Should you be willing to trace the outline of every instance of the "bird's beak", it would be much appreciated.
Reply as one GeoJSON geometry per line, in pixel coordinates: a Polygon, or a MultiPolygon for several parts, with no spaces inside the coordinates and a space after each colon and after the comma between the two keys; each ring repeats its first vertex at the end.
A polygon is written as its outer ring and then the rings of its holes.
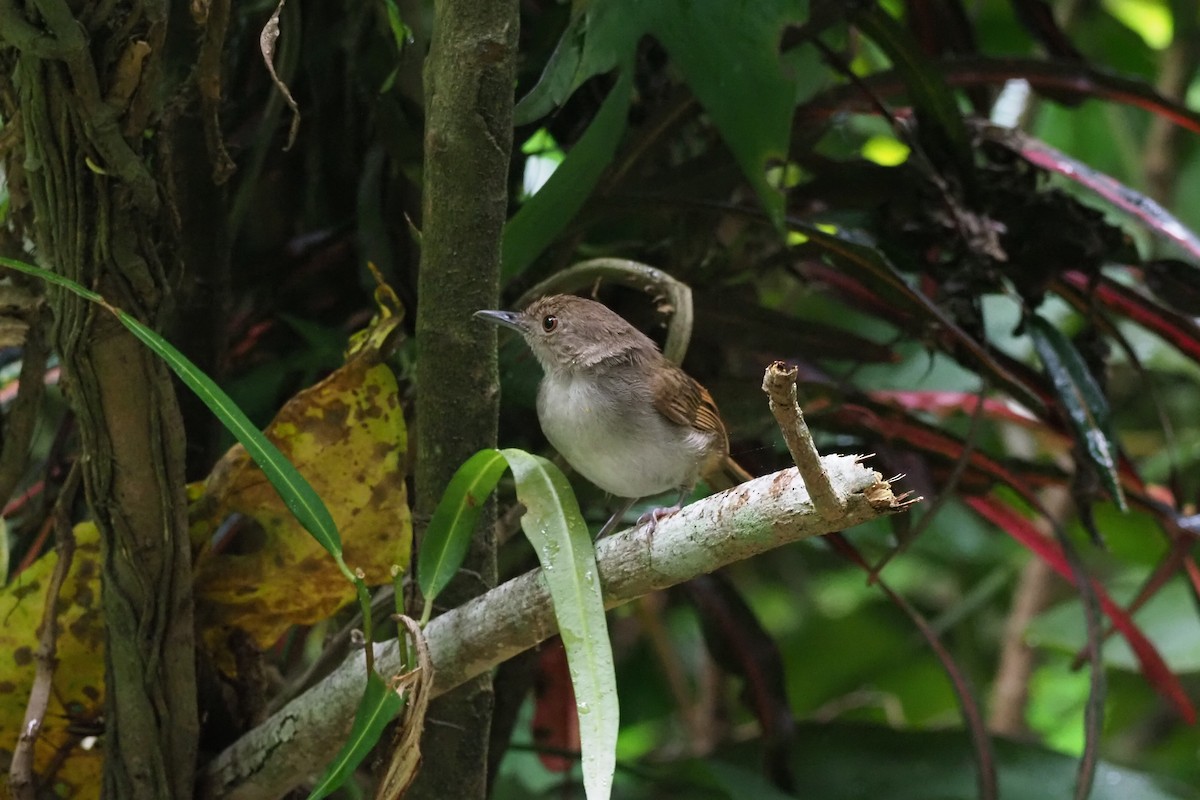
{"type": "Polygon", "coordinates": [[[515,330],[522,334],[526,331],[522,316],[516,312],[496,310],[480,310],[475,312],[473,316],[477,318],[486,320],[515,330]]]}

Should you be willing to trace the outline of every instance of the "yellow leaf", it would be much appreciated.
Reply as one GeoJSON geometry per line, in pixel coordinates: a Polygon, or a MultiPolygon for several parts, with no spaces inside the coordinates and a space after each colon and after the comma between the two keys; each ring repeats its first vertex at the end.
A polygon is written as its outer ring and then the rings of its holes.
{"type": "MultiPolygon", "coordinates": [[[[58,763],[49,784],[59,797],[98,798],[103,764],[101,747],[83,748],[88,727],[98,728],[104,700],[104,628],[101,605],[99,532],[92,522],[74,526],[75,552],[55,606],[58,610],[57,665],[41,732],[35,746],[34,773],[44,779],[54,763],[58,763]]],[[[51,551],[20,573],[0,591],[0,763],[8,764],[21,728],[36,669],[35,655],[50,577],[58,561],[58,553],[51,551]]],[[[0,776],[0,797],[8,797],[8,768],[0,776]]]]}
{"type": "MultiPolygon", "coordinates": [[[[395,377],[382,358],[396,338],[400,319],[398,314],[382,314],[345,365],[318,384],[297,394],[282,408],[265,433],[309,481],[328,506],[340,534],[348,567],[362,570],[368,585],[390,582],[392,565],[407,568],[411,545],[411,522],[405,487],[406,433],[395,377]]],[[[191,511],[193,541],[200,544],[195,560],[197,619],[206,644],[226,672],[235,671],[228,650],[230,630],[238,628],[249,634],[261,649],[271,646],[292,624],[311,624],[326,618],[354,597],[354,589],[342,576],[331,557],[296,521],[240,445],[234,446],[213,469],[191,511]]]]}

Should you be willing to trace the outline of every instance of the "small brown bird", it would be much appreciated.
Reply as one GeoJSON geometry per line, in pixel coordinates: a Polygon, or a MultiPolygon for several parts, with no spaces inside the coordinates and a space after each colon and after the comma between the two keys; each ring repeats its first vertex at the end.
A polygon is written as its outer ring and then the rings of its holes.
{"type": "Polygon", "coordinates": [[[677,505],[646,515],[653,521],[676,511],[702,476],[715,489],[727,488],[752,477],[729,458],[727,432],[709,391],[664,357],[654,341],[601,303],[570,295],[555,295],[535,301],[521,312],[482,310],[474,315],[519,331],[544,369],[537,400],[538,419],[548,440],[579,473],[600,488],[627,501],[599,533],[608,534],[636,499],[678,491],[677,505]]]}

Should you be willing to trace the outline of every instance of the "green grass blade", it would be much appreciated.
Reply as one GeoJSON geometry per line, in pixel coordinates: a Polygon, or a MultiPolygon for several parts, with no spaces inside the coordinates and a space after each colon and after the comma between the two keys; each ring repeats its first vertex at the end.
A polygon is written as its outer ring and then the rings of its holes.
{"type": "Polygon", "coordinates": [[[306,530],[334,557],[343,573],[353,582],[354,576],[343,561],[341,541],[331,515],[318,494],[296,468],[279,451],[216,383],[158,334],[128,314],[110,305],[99,295],[66,278],[44,269],[0,256],[0,264],[59,286],[101,306],[114,315],[131,333],[165,361],[179,377],[208,407],[243,446],[277,491],[287,507],[306,530]]]}
{"type": "Polygon", "coordinates": [[[493,490],[507,466],[505,458],[495,449],[485,449],[475,454],[456,471],[432,516],[420,549],[417,571],[418,586],[428,605],[442,591],[461,566],[486,499],[493,490]]]}
{"type": "Polygon", "coordinates": [[[587,800],[606,800],[611,795],[619,717],[614,667],[593,544],[575,498],[563,473],[546,459],[515,449],[501,451],[513,472],[519,501],[527,507],[521,525],[538,555],[552,599],[567,657],[579,715],[583,779],[587,800]]]}
{"type": "Polygon", "coordinates": [[[350,735],[337,755],[327,767],[320,780],[309,795],[307,800],[319,800],[340,787],[375,746],[387,725],[404,707],[405,699],[390,688],[378,673],[371,671],[368,675],[367,685],[357,710],[350,735]]]}

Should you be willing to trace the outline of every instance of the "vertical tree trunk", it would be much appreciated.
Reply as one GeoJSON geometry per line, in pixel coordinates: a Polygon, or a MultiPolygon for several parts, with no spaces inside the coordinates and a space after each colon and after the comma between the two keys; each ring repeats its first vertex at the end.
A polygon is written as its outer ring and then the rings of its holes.
{"type": "MultiPolygon", "coordinates": [[[[167,368],[106,313],[60,290],[48,291],[55,315],[54,342],[62,360],[68,396],[76,413],[84,454],[82,468],[89,501],[104,544],[102,584],[107,634],[104,794],[116,798],[187,798],[192,794],[198,727],[195,697],[191,575],[183,476],[184,443],[178,405],[167,368]]],[[[5,53],[17,91],[24,146],[25,186],[35,214],[33,231],[41,264],[89,287],[153,326],[160,327],[170,273],[174,273],[171,200],[154,174],[154,136],[165,96],[162,66],[168,15],[166,0],[76,6],[79,16],[62,0],[33,0],[24,12],[11,0],[0,0],[0,37],[16,50],[5,53]]]]}
{"type": "MultiPolygon", "coordinates": [[[[516,0],[437,0],[430,52],[426,64],[426,116],[422,248],[417,310],[417,428],[416,509],[419,520],[428,518],[454,471],[477,450],[495,444],[498,402],[495,329],[472,320],[473,311],[493,306],[497,300],[501,234],[507,211],[518,17],[516,0]]],[[[408,796],[428,800],[484,798],[486,791],[487,748],[493,699],[489,678],[473,680],[433,703],[422,744],[424,766],[408,796]]],[[[495,585],[496,578],[495,545],[492,535],[493,513],[485,514],[459,579],[439,599],[439,606],[455,606],[495,585]]]]}

